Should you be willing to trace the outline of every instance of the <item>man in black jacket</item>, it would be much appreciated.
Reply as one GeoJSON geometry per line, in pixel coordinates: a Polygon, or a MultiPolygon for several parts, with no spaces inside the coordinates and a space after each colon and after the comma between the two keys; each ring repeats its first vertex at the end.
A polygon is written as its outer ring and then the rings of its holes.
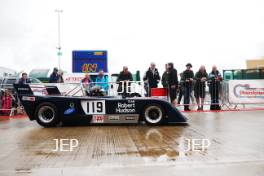
{"type": "Polygon", "coordinates": [[[117,80],[118,84],[119,82],[118,93],[121,95],[125,97],[128,96],[129,88],[127,91],[127,87],[131,86],[130,85],[130,82],[127,86],[127,82],[132,81],[133,81],[133,79],[132,74],[128,71],[128,67],[126,66],[124,66],[123,69],[118,76],[117,80]]]}
{"type": "Polygon", "coordinates": [[[18,84],[22,85],[20,84],[27,84],[32,82],[28,79],[27,73],[22,73],[22,77],[19,79],[18,84]]]}
{"type": "Polygon", "coordinates": [[[184,71],[182,75],[182,79],[184,87],[184,110],[186,111],[190,111],[189,106],[190,102],[190,98],[192,90],[192,86],[194,75],[193,71],[191,70],[192,66],[189,62],[186,66],[186,70],[184,71]]]}
{"type": "Polygon", "coordinates": [[[58,83],[59,77],[58,70],[59,69],[55,67],[53,70],[52,74],[51,74],[49,79],[49,83],[58,83]]]}
{"type": "Polygon", "coordinates": [[[155,63],[151,63],[150,67],[149,68],[146,72],[144,78],[143,76],[143,80],[147,83],[148,87],[147,85],[146,90],[149,97],[150,95],[151,88],[157,88],[158,86],[159,81],[160,83],[160,76],[157,68],[156,67],[155,63]]]}
{"type": "Polygon", "coordinates": [[[173,63],[168,63],[168,86],[170,98],[171,102],[175,105],[176,105],[176,102],[175,102],[177,95],[178,82],[177,71],[174,67],[173,63]]]}
{"type": "Polygon", "coordinates": [[[161,80],[163,88],[168,88],[168,77],[169,73],[168,68],[168,64],[165,64],[165,70],[162,76],[162,79],[161,80]]]}

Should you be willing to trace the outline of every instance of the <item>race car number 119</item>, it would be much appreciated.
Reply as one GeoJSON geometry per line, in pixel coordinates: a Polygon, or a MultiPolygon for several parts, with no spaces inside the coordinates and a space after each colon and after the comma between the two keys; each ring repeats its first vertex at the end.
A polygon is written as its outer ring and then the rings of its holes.
{"type": "Polygon", "coordinates": [[[103,100],[97,100],[95,101],[82,101],[81,104],[84,111],[87,115],[100,114],[105,114],[105,101],[103,100]]]}

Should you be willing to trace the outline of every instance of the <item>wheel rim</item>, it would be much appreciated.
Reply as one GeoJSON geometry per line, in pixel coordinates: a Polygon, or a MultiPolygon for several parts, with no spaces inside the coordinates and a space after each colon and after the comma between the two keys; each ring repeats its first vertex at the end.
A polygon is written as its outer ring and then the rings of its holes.
{"type": "Polygon", "coordinates": [[[44,106],[40,108],[38,112],[38,114],[39,120],[43,122],[44,123],[50,123],[55,117],[55,112],[53,108],[49,106],[44,106]]]}
{"type": "Polygon", "coordinates": [[[145,118],[147,122],[154,124],[160,122],[162,118],[162,112],[161,108],[160,108],[157,106],[149,106],[145,111],[145,118]]]}

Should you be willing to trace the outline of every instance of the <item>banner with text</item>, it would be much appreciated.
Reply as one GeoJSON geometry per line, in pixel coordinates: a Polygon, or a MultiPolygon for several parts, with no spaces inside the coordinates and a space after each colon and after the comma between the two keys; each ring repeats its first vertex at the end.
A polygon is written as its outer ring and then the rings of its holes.
{"type": "Polygon", "coordinates": [[[239,104],[239,103],[243,104],[256,103],[264,103],[264,80],[230,80],[229,83],[229,99],[230,103],[239,104]]]}

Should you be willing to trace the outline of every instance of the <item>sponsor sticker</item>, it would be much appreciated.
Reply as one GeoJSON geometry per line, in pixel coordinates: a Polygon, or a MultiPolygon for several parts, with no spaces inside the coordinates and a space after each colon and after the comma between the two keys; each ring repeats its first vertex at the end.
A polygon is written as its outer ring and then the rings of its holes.
{"type": "Polygon", "coordinates": [[[103,115],[93,115],[93,117],[92,122],[95,123],[104,123],[105,116],[103,115]]]}
{"type": "Polygon", "coordinates": [[[132,100],[125,102],[118,102],[117,104],[117,108],[116,106],[115,112],[119,114],[127,114],[131,113],[132,114],[136,112],[136,106],[134,101],[133,100],[131,101],[132,100]]]}
{"type": "Polygon", "coordinates": [[[118,121],[120,119],[119,116],[110,116],[107,118],[111,121],[118,121]]]}
{"type": "Polygon", "coordinates": [[[131,116],[126,116],[125,119],[128,120],[135,120],[135,117],[131,116]]]}
{"type": "Polygon", "coordinates": [[[35,101],[35,97],[33,97],[23,96],[22,99],[24,101],[35,101]]]}
{"type": "Polygon", "coordinates": [[[71,107],[66,110],[64,112],[65,115],[69,115],[75,112],[75,108],[73,107],[71,107]]]}

